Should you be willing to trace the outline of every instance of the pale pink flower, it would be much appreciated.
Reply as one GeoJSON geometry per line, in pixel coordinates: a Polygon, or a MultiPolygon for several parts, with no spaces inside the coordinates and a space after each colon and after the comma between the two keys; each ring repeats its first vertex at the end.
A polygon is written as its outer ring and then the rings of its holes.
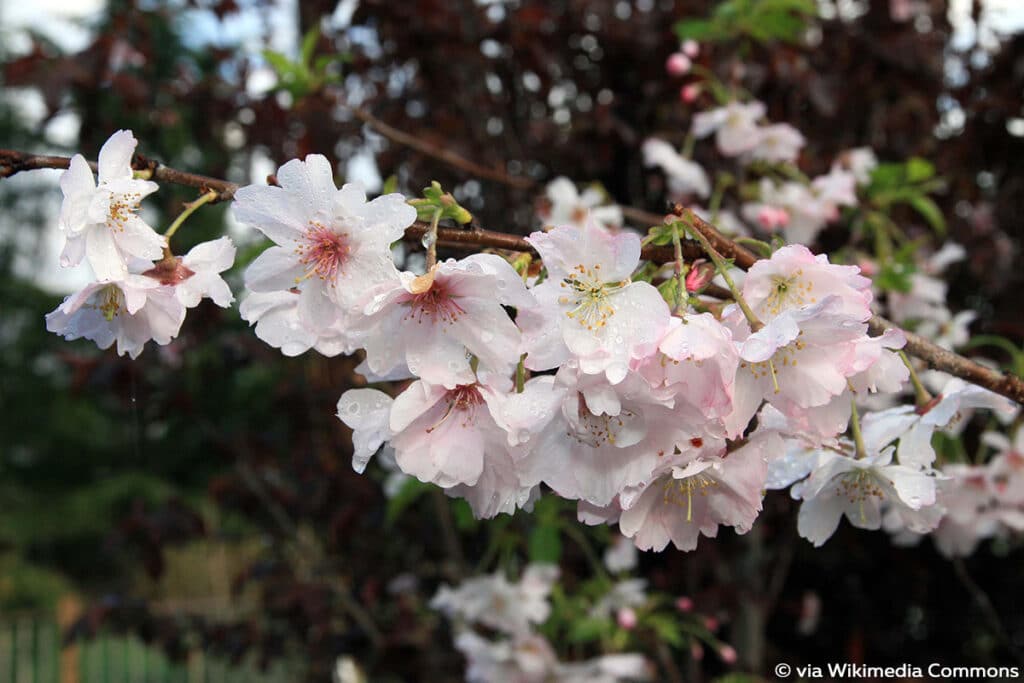
{"type": "Polygon", "coordinates": [[[292,289],[269,292],[250,292],[238,307],[242,319],[255,326],[256,336],[271,347],[280,349],[284,356],[298,356],[312,348],[325,356],[331,357],[341,354],[353,353],[359,346],[348,332],[348,314],[340,308],[335,313],[332,324],[325,328],[321,326],[311,327],[306,325],[305,320],[300,314],[301,293],[297,290],[292,289]]]}
{"type": "Polygon", "coordinates": [[[936,477],[934,472],[892,464],[893,449],[888,448],[878,452],[869,452],[866,457],[858,459],[830,451],[822,451],[815,469],[806,480],[793,487],[793,495],[803,500],[798,517],[798,533],[816,546],[822,545],[835,531],[844,514],[853,526],[864,529],[880,529],[883,505],[888,505],[904,516],[904,522],[912,530],[922,533],[930,531],[939,520],[924,510],[936,503],[936,477]]]}
{"type": "Polygon", "coordinates": [[[577,357],[582,371],[588,374],[604,373],[613,384],[624,378],[633,359],[643,358],[654,350],[668,324],[669,309],[656,288],[645,282],[632,282],[630,277],[639,264],[640,238],[632,233],[610,234],[592,224],[583,229],[557,228],[547,233],[535,232],[527,239],[541,254],[548,273],[547,279],[531,290],[537,301],[536,310],[521,309],[517,319],[523,332],[523,351],[528,353],[526,367],[537,370],[549,369],[563,363],[571,354],[577,357]]]}
{"type": "Polygon", "coordinates": [[[749,151],[749,158],[773,163],[782,162],[795,162],[806,141],[803,135],[795,128],[789,124],[781,123],[758,127],[756,131],[757,138],[755,146],[749,151]]]}
{"type": "Polygon", "coordinates": [[[665,173],[668,180],[669,193],[673,196],[680,197],[691,195],[696,195],[705,198],[709,196],[711,189],[710,182],[704,169],[696,162],[679,154],[671,144],[656,138],[649,138],[642,144],[642,150],[645,166],[656,166],[661,168],[665,173]]]}
{"type": "Polygon", "coordinates": [[[596,187],[588,187],[580,194],[575,184],[567,177],[561,176],[550,182],[546,188],[547,205],[541,206],[540,217],[544,227],[570,226],[580,229],[590,221],[596,222],[603,227],[615,231],[623,225],[622,210],[616,205],[607,203],[606,194],[596,187]]]}
{"type": "Polygon", "coordinates": [[[788,416],[800,410],[824,405],[847,390],[847,379],[857,372],[857,341],[866,335],[867,326],[843,312],[843,298],[832,294],[807,307],[783,309],[752,335],[734,305],[726,316],[732,319],[734,336],[739,344],[740,361],[734,392],[734,412],[725,420],[729,435],[741,433],[764,399],[788,416]]]}
{"type": "Polygon", "coordinates": [[[747,533],[761,509],[763,490],[767,474],[766,453],[782,445],[778,436],[766,433],[730,454],[701,456],[672,461],[659,469],[648,481],[626,489],[619,498],[622,511],[618,521],[620,530],[625,535],[631,537],[639,549],[661,551],[670,541],[681,551],[695,550],[700,535],[716,537],[719,525],[731,526],[739,533],[747,533]]]}
{"type": "Polygon", "coordinates": [[[700,49],[699,45],[695,40],[687,39],[681,44],[681,50],[684,54],[692,59],[698,56],[700,49]]]}
{"type": "Polygon", "coordinates": [[[856,191],[857,178],[853,173],[833,167],[829,173],[815,178],[811,184],[813,190],[819,200],[839,206],[856,206],[858,202],[856,191]]]}
{"type": "Polygon", "coordinates": [[[428,274],[417,276],[407,272],[368,291],[360,315],[350,322],[350,331],[366,350],[368,367],[375,373],[384,374],[396,367],[407,366],[411,373],[429,382],[450,388],[475,381],[469,354],[479,359],[481,368],[504,374],[511,373],[520,358],[520,331],[502,306],[528,307],[534,304],[520,277],[504,258],[491,254],[477,254],[457,261],[451,260],[437,264],[428,274]]]}
{"type": "Polygon", "coordinates": [[[392,435],[390,427],[390,413],[394,400],[379,390],[364,388],[346,390],[337,403],[337,417],[352,430],[353,455],[352,466],[356,472],[363,473],[370,459],[392,435]]]}
{"type": "Polygon", "coordinates": [[[140,200],[159,189],[155,182],[135,179],[131,161],[137,142],[130,130],[119,130],[106,141],[100,151],[98,161],[98,184],[84,156],[74,155],[67,170],[61,176],[60,183],[64,198],[58,224],[68,240],[61,256],[61,266],[77,266],[85,257],[99,280],[122,281],[128,277],[128,262],[130,258],[153,260],[161,258],[166,241],[137,215],[140,200]]]}
{"type": "Polygon", "coordinates": [[[785,226],[789,223],[790,217],[789,213],[784,208],[767,205],[762,205],[758,211],[756,218],[759,225],[767,231],[774,232],[781,227],[785,226]]]}
{"type": "Polygon", "coordinates": [[[618,610],[616,614],[616,622],[619,627],[625,630],[631,630],[635,628],[637,624],[637,616],[635,610],[629,607],[623,607],[618,610]]]}
{"type": "Polygon", "coordinates": [[[175,295],[174,289],[148,277],[132,274],[123,280],[94,282],[66,298],[60,306],[46,316],[47,329],[69,340],[84,338],[94,341],[100,349],[107,349],[116,342],[118,355],[128,355],[134,359],[141,353],[147,341],[153,340],[160,345],[167,345],[177,335],[185,316],[185,307],[175,295]]]}
{"type": "Polygon", "coordinates": [[[233,210],[237,220],[256,228],[277,244],[265,251],[249,266],[245,274],[246,286],[254,292],[278,292],[295,288],[299,290],[298,313],[304,327],[318,332],[329,328],[337,322],[342,309],[349,309],[358,304],[368,288],[380,282],[397,277],[389,245],[399,239],[416,218],[416,212],[400,194],[385,195],[368,202],[361,186],[356,183],[345,184],[340,190],[335,185],[333,167],[326,157],[314,154],[301,161],[294,158],[279,169],[277,175],[280,187],[247,185],[236,192],[233,210]]]}
{"type": "Polygon", "coordinates": [[[983,408],[1007,414],[1015,410],[1015,405],[1009,400],[990,391],[955,378],[948,383],[943,393],[921,409],[908,405],[903,405],[866,415],[862,421],[865,442],[875,448],[881,448],[898,439],[897,458],[901,464],[923,469],[931,466],[935,459],[935,453],[931,444],[933,434],[937,429],[957,433],[977,408],[983,408]]]}
{"type": "Polygon", "coordinates": [[[765,104],[756,101],[745,104],[733,100],[723,107],[696,114],[693,120],[693,133],[698,138],[703,138],[715,132],[717,149],[725,156],[737,156],[751,151],[760,141],[757,121],[765,115],[765,104]]]}
{"type": "Polygon", "coordinates": [[[857,267],[831,264],[826,254],[815,255],[803,245],[789,245],[776,250],[770,258],[757,261],[749,270],[743,283],[742,294],[753,311],[762,321],[770,320],[784,311],[812,306],[830,296],[835,297],[841,302],[836,311],[858,322],[867,320],[871,315],[870,305],[873,297],[870,280],[862,276],[857,267]]]}
{"type": "Polygon", "coordinates": [[[546,639],[536,634],[522,634],[511,640],[486,640],[472,631],[467,630],[460,633],[455,640],[455,646],[467,658],[466,683],[493,683],[506,680],[511,683],[545,683],[551,680],[558,666],[556,654],[546,639]]]}
{"type": "Polygon", "coordinates": [[[847,170],[853,173],[857,184],[862,186],[870,183],[872,170],[879,164],[877,158],[873,150],[867,146],[844,151],[839,155],[834,163],[833,168],[839,168],[847,170]]]}
{"type": "Polygon", "coordinates": [[[644,482],[661,461],[671,456],[678,444],[687,448],[688,452],[710,450],[723,443],[704,431],[710,426],[696,410],[673,409],[671,399],[654,394],[644,379],[632,372],[618,384],[611,385],[601,376],[583,374],[568,365],[558,372],[558,382],[563,393],[561,414],[555,417],[536,438],[528,452],[520,455],[520,474],[524,484],[548,483],[561,497],[585,500],[599,506],[608,505],[622,488],[644,482]]]}
{"type": "Polygon", "coordinates": [[[685,315],[671,320],[669,330],[659,344],[660,354],[649,357],[640,367],[641,374],[654,386],[671,390],[677,400],[685,401],[707,419],[724,417],[732,411],[734,382],[739,361],[738,351],[733,343],[730,331],[709,313],[685,315]]]}
{"type": "Polygon", "coordinates": [[[509,635],[522,635],[530,632],[531,627],[546,621],[551,612],[549,600],[550,592],[559,574],[557,566],[544,564],[530,564],[518,582],[510,582],[503,572],[468,578],[454,589],[444,584],[430,601],[431,608],[441,611],[450,618],[457,618],[472,624],[483,625],[509,635]]]}
{"type": "Polygon", "coordinates": [[[192,248],[185,256],[177,259],[181,279],[174,284],[175,292],[182,304],[189,308],[197,306],[203,298],[209,298],[217,305],[223,308],[229,307],[234,300],[232,292],[220,274],[233,266],[236,249],[230,237],[222,237],[216,240],[201,243],[192,248]]]}

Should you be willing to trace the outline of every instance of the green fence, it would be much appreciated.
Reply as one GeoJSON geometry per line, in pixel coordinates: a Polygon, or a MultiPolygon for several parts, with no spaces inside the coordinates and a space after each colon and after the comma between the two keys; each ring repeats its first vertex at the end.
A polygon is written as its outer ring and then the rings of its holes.
{"type": "Polygon", "coordinates": [[[221,659],[207,656],[201,651],[192,652],[185,661],[171,661],[160,651],[133,637],[107,636],[80,642],[62,653],[59,629],[54,618],[34,615],[0,617],[0,683],[290,683],[301,679],[300,672],[293,666],[280,662],[265,672],[252,665],[233,666],[221,659]]]}

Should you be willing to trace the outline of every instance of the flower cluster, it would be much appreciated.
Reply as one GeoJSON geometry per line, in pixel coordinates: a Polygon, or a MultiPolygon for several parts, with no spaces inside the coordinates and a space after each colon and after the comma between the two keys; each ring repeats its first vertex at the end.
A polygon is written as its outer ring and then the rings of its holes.
{"type": "Polygon", "coordinates": [[[559,572],[553,565],[529,565],[517,583],[509,582],[502,572],[466,579],[458,588],[442,587],[432,600],[431,607],[441,611],[460,625],[454,644],[468,660],[466,681],[488,683],[495,681],[543,682],[548,680],[611,683],[622,681],[649,680],[649,666],[643,656],[631,653],[611,654],[580,662],[563,662],[559,660],[550,641],[535,631],[536,627],[548,620],[551,610],[549,595],[559,572]],[[501,636],[494,639],[485,638],[473,630],[473,626],[482,626],[501,636]]]}
{"type": "MultiPolygon", "coordinates": [[[[799,244],[771,247],[746,273],[700,261],[665,272],[641,264],[641,236],[621,227],[621,212],[593,188],[581,194],[563,177],[549,185],[545,216],[559,223],[526,238],[542,261],[539,270],[515,254],[483,253],[433,264],[424,271],[399,270],[391,249],[417,218],[416,204],[395,193],[369,200],[359,184],[335,185],[333,167],[324,156],[312,155],[282,165],[275,186],[246,186],[235,193],[233,216],[274,242],[247,267],[241,313],[261,339],[290,356],[314,349],[325,355],[363,352],[360,370],[370,382],[403,382],[395,395],[373,388],[350,389],[337,402],[338,417],[353,430],[353,467],[361,472],[382,447],[396,470],[465,500],[481,519],[533,506],[544,490],[577,503],[580,522],[613,524],[641,550],[696,549],[700,535],[715,537],[722,525],[744,534],[759,516],[764,490],[787,488],[802,504],[797,530],[816,545],[830,537],[844,515],[855,527],[885,528],[900,538],[963,525],[967,507],[987,511],[978,538],[1015,528],[1019,502],[1004,487],[949,484],[994,480],[995,476],[936,464],[931,435],[956,432],[977,407],[1012,415],[1010,403],[978,387],[942,380],[934,400],[914,375],[917,406],[898,403],[912,367],[896,354],[906,340],[898,329],[872,338],[867,329],[878,291],[857,265],[839,265],[799,244]],[[727,305],[697,296],[717,274],[734,299],[727,305]],[[998,500],[968,503],[961,488],[998,500]],[[652,276],[675,288],[655,287],[652,276]],[[860,419],[857,408],[876,408],[860,419]]],[[[224,307],[234,299],[220,274],[232,265],[235,250],[228,237],[198,245],[181,258],[138,214],[140,199],[158,189],[130,167],[136,140],[121,130],[102,147],[98,182],[82,156],[76,156],[61,181],[65,196],[60,222],[68,240],[61,262],[68,267],[87,259],[98,278],[47,316],[48,328],[69,338],[84,337],[136,358],[148,340],[167,345],[178,333],[187,310],[205,297],[224,307]]],[[[875,161],[870,153],[842,155],[829,174],[805,183],[761,179],[761,207],[753,211],[810,239],[837,207],[855,203],[875,161]]],[[[696,136],[715,134],[718,150],[746,162],[792,163],[803,140],[776,126],[762,125],[763,107],[735,102],[695,117],[696,136]]],[[[913,274],[907,287],[885,299],[893,314],[927,334],[957,344],[967,323],[946,310],[938,272],[963,252],[948,246],[913,274]]],[[[708,195],[709,183],[701,168],[658,140],[646,142],[645,160],[669,173],[681,194],[708,195]]],[[[649,240],[698,231],[684,210],[652,229],[649,240]]],[[[986,467],[999,469],[1016,459],[1006,454],[986,467]]],[[[964,548],[963,533],[949,547],[964,548]]]]}
{"type": "Polygon", "coordinates": [[[235,247],[228,237],[197,245],[183,257],[173,256],[165,239],[139,216],[140,200],[159,189],[155,182],[136,178],[130,162],[137,144],[131,131],[121,130],[112,135],[99,152],[97,180],[84,157],[76,154],[60,181],[64,197],[59,223],[67,241],[60,260],[63,267],[75,266],[86,260],[97,279],[65,299],[63,303],[46,317],[47,329],[68,339],[87,338],[105,350],[116,343],[117,354],[137,358],[148,340],[164,346],[179,334],[187,309],[198,305],[202,298],[209,298],[222,308],[231,305],[234,296],[220,275],[234,263],[235,247]]]}

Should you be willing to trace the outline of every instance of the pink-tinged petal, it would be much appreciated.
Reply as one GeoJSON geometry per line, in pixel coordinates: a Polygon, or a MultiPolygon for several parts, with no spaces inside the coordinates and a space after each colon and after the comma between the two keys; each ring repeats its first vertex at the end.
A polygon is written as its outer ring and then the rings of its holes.
{"type": "Polygon", "coordinates": [[[936,456],[931,444],[933,434],[935,430],[933,426],[924,424],[919,420],[900,436],[897,452],[897,456],[900,464],[918,469],[929,468],[934,462],[936,456]]]}
{"type": "Polygon", "coordinates": [[[221,238],[201,243],[192,248],[181,260],[193,270],[201,269],[208,270],[219,273],[230,268],[234,263],[236,248],[230,237],[221,237],[221,238]]]}
{"type": "Polygon", "coordinates": [[[101,280],[123,280],[128,274],[127,267],[117,245],[111,230],[104,225],[96,225],[89,229],[85,237],[86,241],[86,256],[97,278],[101,280]]]}
{"type": "Polygon", "coordinates": [[[441,386],[428,384],[422,381],[416,381],[398,396],[393,403],[390,418],[390,427],[393,433],[401,432],[433,408],[443,399],[447,392],[445,388],[441,386]]]}
{"type": "Polygon", "coordinates": [[[475,380],[465,347],[454,335],[447,333],[443,325],[433,324],[423,324],[417,343],[406,346],[406,361],[411,372],[429,382],[451,388],[461,384],[471,384],[475,380]]]}
{"type": "Polygon", "coordinates": [[[353,456],[352,465],[355,472],[362,473],[371,457],[392,434],[389,425],[389,418],[393,399],[382,392],[372,389],[351,389],[342,394],[337,405],[337,417],[353,430],[353,456]]]}
{"type": "Polygon", "coordinates": [[[124,179],[132,179],[133,171],[131,167],[131,160],[137,146],[137,142],[131,130],[118,130],[103,144],[98,157],[98,174],[100,183],[108,183],[112,181],[124,179]]]}
{"type": "Polygon", "coordinates": [[[61,253],[60,260],[61,267],[71,267],[79,264],[85,258],[87,241],[86,236],[83,234],[67,238],[65,246],[61,253]]]}
{"type": "Polygon", "coordinates": [[[232,205],[232,213],[238,222],[254,227],[278,245],[293,249],[308,227],[311,214],[317,208],[304,202],[302,197],[281,187],[248,185],[236,191],[232,205]]]}
{"type": "Polygon", "coordinates": [[[520,331],[502,308],[494,302],[484,302],[477,300],[462,300],[461,304],[466,314],[454,322],[449,329],[449,333],[479,359],[485,367],[498,371],[510,372],[518,362],[521,343],[520,331]]]}
{"type": "Polygon", "coordinates": [[[308,154],[304,160],[292,159],[280,167],[276,176],[282,189],[300,196],[310,207],[328,206],[335,200],[338,190],[334,180],[334,168],[325,156],[318,154],[308,154]]]}
{"type": "Polygon", "coordinates": [[[284,247],[275,246],[269,248],[262,253],[250,264],[245,273],[245,286],[255,292],[267,292],[290,289],[298,284],[305,273],[303,267],[295,258],[293,252],[284,247]]]}
{"type": "Polygon", "coordinates": [[[803,501],[798,514],[797,527],[799,535],[809,541],[816,547],[823,545],[836,531],[844,511],[843,499],[835,495],[821,495],[803,501]]]}
{"type": "Polygon", "coordinates": [[[59,225],[62,230],[69,233],[76,233],[81,231],[89,220],[89,209],[96,187],[93,174],[85,158],[81,155],[75,155],[71,160],[69,167],[60,177],[60,184],[64,197],[59,219],[59,225]]]}
{"type": "Polygon", "coordinates": [[[298,315],[300,322],[309,329],[318,334],[324,332],[336,323],[342,311],[329,295],[326,283],[318,278],[311,278],[302,289],[299,296],[298,315]]]}
{"type": "Polygon", "coordinates": [[[254,292],[249,294],[240,306],[241,317],[251,324],[255,324],[255,332],[257,337],[272,347],[280,349],[283,355],[291,357],[299,355],[309,350],[317,341],[317,335],[303,326],[298,320],[297,309],[298,296],[288,291],[277,291],[265,293],[254,292]]]}
{"type": "Polygon", "coordinates": [[[381,247],[385,247],[402,238],[406,228],[413,224],[417,215],[416,210],[406,202],[405,197],[400,194],[395,193],[387,195],[380,196],[358,208],[358,214],[365,221],[364,236],[368,243],[381,247]]]}
{"type": "Polygon", "coordinates": [[[884,469],[901,501],[912,510],[917,510],[935,504],[936,496],[936,481],[934,476],[930,476],[926,473],[914,468],[899,466],[891,466],[884,469]]]}
{"type": "Polygon", "coordinates": [[[131,216],[123,224],[123,228],[113,228],[114,238],[122,252],[136,257],[148,260],[156,260],[161,258],[166,244],[164,237],[155,232],[152,227],[136,216],[131,216]]]}
{"type": "Polygon", "coordinates": [[[150,293],[146,300],[146,304],[134,317],[144,320],[147,328],[145,335],[161,345],[165,345],[178,335],[186,314],[184,306],[177,300],[171,288],[162,287],[150,293]]]}

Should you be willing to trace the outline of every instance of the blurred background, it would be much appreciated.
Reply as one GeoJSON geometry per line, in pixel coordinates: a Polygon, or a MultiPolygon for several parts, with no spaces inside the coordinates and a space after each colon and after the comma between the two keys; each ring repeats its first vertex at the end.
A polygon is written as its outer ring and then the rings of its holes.
{"type": "MultiPolygon", "coordinates": [[[[464,668],[445,621],[425,607],[439,583],[556,551],[567,586],[588,572],[585,545],[563,536],[576,514],[571,505],[481,523],[435,489],[412,485],[385,496],[383,472],[352,473],[349,432],[333,415],[339,394],[360,381],[353,371],[358,358],[284,357],[255,338],[236,312],[205,304],[190,314],[180,337],[168,347],[149,346],[137,362],[47,333],[42,318],[89,275],[58,268],[59,171],[36,171],[0,181],[0,681],[329,681],[339,656],[353,655],[371,680],[461,680],[464,668]]],[[[682,143],[692,114],[663,65],[680,44],[671,25],[713,11],[713,0],[282,0],[1,1],[0,10],[0,147],[92,158],[117,128],[132,128],[145,155],[174,167],[240,182],[261,182],[284,161],[317,151],[330,157],[342,179],[363,181],[373,194],[390,178],[410,196],[437,179],[489,229],[528,233],[545,183],[559,175],[599,184],[620,204],[661,211],[666,197],[656,173],[644,168],[638,146],[649,134],[682,143]],[[447,148],[495,172],[489,179],[444,163],[423,150],[447,148]],[[394,143],[365,122],[377,119],[414,138],[422,147],[394,143]]],[[[979,311],[973,330],[1024,341],[1019,250],[1024,212],[1024,5],[1016,0],[820,0],[804,44],[746,42],[701,53],[702,64],[719,72],[743,64],[742,80],[775,121],[791,122],[809,139],[800,161],[807,173],[824,173],[839,150],[867,145],[883,160],[929,158],[947,185],[938,198],[952,239],[966,246],[969,257],[952,272],[950,306],[979,311]]],[[[638,572],[661,592],[690,595],[741,654],[736,670],[764,675],[774,662],[867,661],[874,665],[940,661],[964,665],[1013,663],[1024,647],[1023,556],[1017,543],[996,540],[963,562],[947,562],[927,543],[909,549],[845,526],[819,551],[796,537],[794,501],[773,494],[752,533],[702,540],[697,552],[644,554],[638,572]]],[[[182,247],[227,233],[240,245],[239,266],[265,246],[217,204],[196,214],[181,233],[182,247]]],[[[164,226],[195,193],[167,185],[150,202],[150,224],[164,226]]],[[[710,679],[731,669],[716,659],[686,669],[692,679],[710,679]]],[[[580,528],[587,544],[604,547],[609,530],[580,528]]],[[[841,224],[821,236],[822,248],[844,241],[841,224]]],[[[232,285],[241,293],[241,267],[234,268],[232,285]]]]}

